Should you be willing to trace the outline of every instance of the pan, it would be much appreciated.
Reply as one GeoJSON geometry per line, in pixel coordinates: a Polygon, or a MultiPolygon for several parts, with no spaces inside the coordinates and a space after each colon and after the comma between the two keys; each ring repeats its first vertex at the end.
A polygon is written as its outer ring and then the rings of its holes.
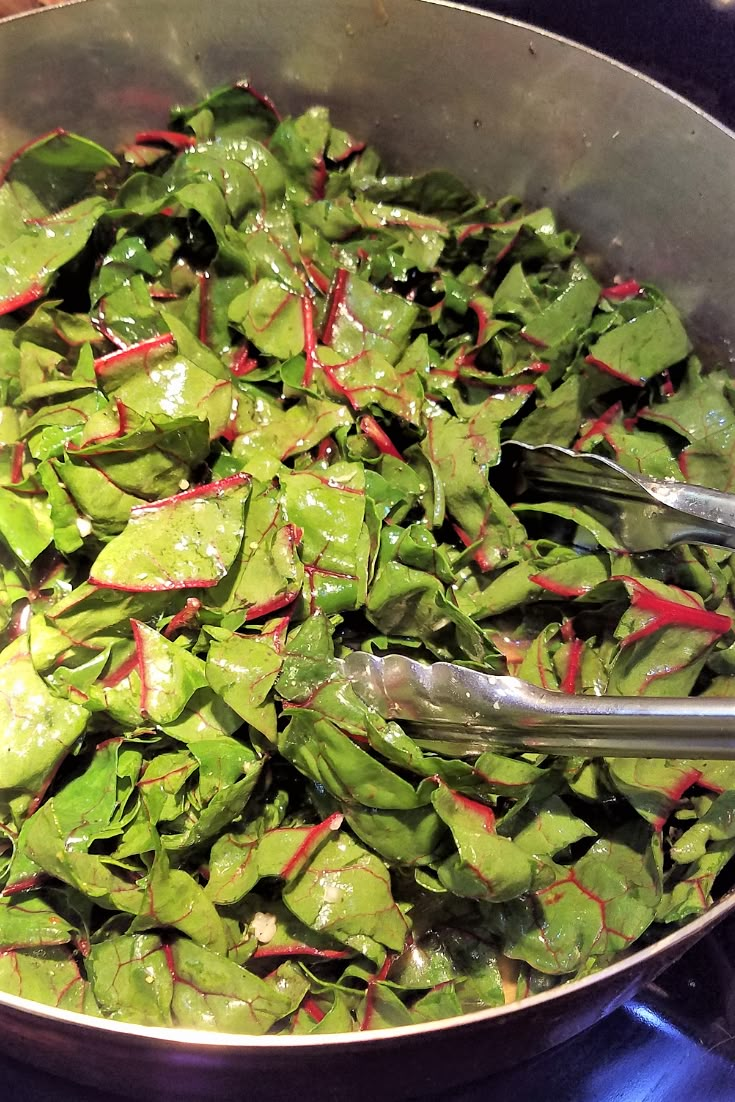
{"type": "MultiPolygon", "coordinates": [[[[515,193],[555,207],[564,223],[582,232],[589,260],[601,275],[644,273],[674,298],[706,355],[731,365],[735,359],[735,221],[735,135],[665,88],[595,53],[520,23],[434,0],[216,0],[78,0],[0,23],[0,157],[4,157],[29,137],[60,125],[115,146],[139,128],[162,123],[172,102],[193,100],[210,87],[246,75],[292,113],[318,101],[330,107],[337,123],[377,144],[390,167],[406,171],[445,166],[491,194],[515,193]]],[[[108,1090],[156,1098],[315,1099],[422,1097],[508,1068],[574,1036],[626,1000],[735,909],[735,894],[729,893],[694,922],[594,975],[519,1003],[428,1025],[353,1035],[255,1038],[133,1026],[75,1015],[0,993],[0,1047],[52,1072],[108,1090]]]]}

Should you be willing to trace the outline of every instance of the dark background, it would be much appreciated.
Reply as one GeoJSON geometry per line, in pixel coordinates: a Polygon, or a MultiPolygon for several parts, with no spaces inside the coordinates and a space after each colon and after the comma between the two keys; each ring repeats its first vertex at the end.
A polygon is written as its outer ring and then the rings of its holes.
{"type": "Polygon", "coordinates": [[[475,0],[469,5],[539,25],[610,55],[656,78],[735,127],[735,0],[475,0]]]}

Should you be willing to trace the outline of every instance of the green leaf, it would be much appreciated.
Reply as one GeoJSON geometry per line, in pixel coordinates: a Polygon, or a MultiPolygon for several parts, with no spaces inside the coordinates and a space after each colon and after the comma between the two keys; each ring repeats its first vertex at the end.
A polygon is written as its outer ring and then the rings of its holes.
{"type": "Polygon", "coordinates": [[[483,570],[491,569],[513,554],[513,549],[525,539],[526,533],[521,523],[499,495],[488,483],[488,468],[497,461],[499,449],[493,449],[492,440],[485,435],[485,418],[481,419],[481,426],[478,431],[472,422],[465,423],[444,413],[435,412],[427,423],[427,436],[421,447],[436,469],[444,485],[447,507],[460,530],[460,538],[465,545],[477,546],[473,556],[483,570]]]}
{"type": "Polygon", "coordinates": [[[94,992],[106,1015],[114,1019],[136,1022],[143,1025],[176,1025],[180,1027],[249,1034],[266,1033],[273,1024],[292,1009],[292,996],[287,991],[282,977],[264,981],[223,957],[182,938],[165,946],[156,935],[135,935],[102,942],[92,947],[87,963],[94,992]]]}
{"type": "Polygon", "coordinates": [[[680,923],[701,914],[709,908],[712,902],[712,890],[717,877],[731,859],[735,853],[735,842],[730,839],[724,841],[713,843],[704,855],[690,865],[683,866],[680,875],[672,879],[659,903],[656,915],[656,920],[666,923],[680,923]]]}
{"type": "Polygon", "coordinates": [[[260,141],[270,137],[277,124],[278,116],[273,106],[267,98],[254,92],[246,80],[241,80],[233,84],[220,87],[210,93],[194,106],[177,106],[172,109],[171,120],[178,128],[189,127],[202,140],[209,140],[216,135],[235,143],[247,137],[260,141]]]}
{"type": "Polygon", "coordinates": [[[304,349],[304,335],[301,300],[297,296],[285,290],[276,280],[262,279],[234,299],[230,305],[229,314],[230,322],[242,331],[261,352],[284,359],[294,356],[304,349]]]}
{"type": "Polygon", "coordinates": [[[226,946],[226,936],[222,920],[201,886],[187,873],[182,870],[170,868],[167,860],[160,854],[154,863],[145,885],[143,902],[132,923],[131,932],[169,927],[184,933],[200,946],[208,948],[217,953],[224,953],[226,946]]]}
{"type": "Polygon", "coordinates": [[[182,481],[187,481],[195,468],[206,459],[210,447],[207,423],[195,417],[165,419],[158,423],[138,416],[118,402],[114,406],[110,404],[90,417],[73,449],[74,462],[91,459],[96,469],[123,491],[147,499],[167,496],[177,491],[182,481]]]}
{"type": "Polygon", "coordinates": [[[448,889],[458,896],[497,902],[513,899],[529,890],[535,878],[536,865],[523,848],[519,848],[513,841],[497,834],[494,814],[488,806],[475,802],[440,784],[432,795],[432,802],[438,814],[451,830],[458,852],[445,860],[438,868],[439,881],[448,889]]]}
{"type": "Polygon", "coordinates": [[[227,642],[213,643],[208,652],[206,675],[212,687],[239,716],[269,738],[274,739],[276,734],[276,714],[274,704],[268,699],[282,666],[282,658],[274,648],[273,641],[266,635],[255,637],[232,636],[227,642]]]}
{"type": "Polygon", "coordinates": [[[556,298],[527,323],[522,332],[535,343],[547,346],[554,346],[579,337],[589,324],[599,296],[600,288],[587,269],[578,260],[573,260],[569,272],[568,281],[556,298]]]}
{"type": "Polygon", "coordinates": [[[95,174],[107,168],[118,166],[117,159],[107,150],[86,138],[57,128],[26,145],[12,158],[7,168],[6,179],[14,192],[28,204],[33,200],[40,205],[40,210],[45,212],[65,206],[90,185],[95,174]]]}
{"type": "Polygon", "coordinates": [[[250,480],[246,475],[234,477],[151,504],[136,507],[124,532],[104,548],[91,568],[90,581],[97,586],[136,592],[161,591],[197,587],[211,587],[226,575],[238,552],[244,531],[243,507],[249,493],[250,480]]]}
{"type": "Polygon", "coordinates": [[[550,442],[567,447],[571,444],[577,434],[588,400],[589,385],[584,377],[574,371],[569,373],[562,383],[550,395],[538,401],[536,407],[514,432],[512,439],[535,445],[546,444],[550,442]]]}
{"type": "Polygon", "coordinates": [[[630,595],[631,607],[623,616],[616,630],[616,635],[620,640],[620,648],[612,663],[607,691],[614,695],[635,695],[672,696],[687,695],[692,689],[710,651],[717,640],[732,628],[730,617],[705,611],[699,597],[678,588],[651,579],[645,583],[623,575],[621,581],[630,595]]]}
{"type": "Polygon", "coordinates": [[[561,974],[576,971],[590,959],[625,949],[651,925],[662,892],[660,847],[643,825],[629,828],[610,838],[600,838],[572,868],[550,867],[554,879],[529,898],[511,903],[503,917],[506,955],[526,961],[544,973],[561,974]]]}
{"type": "Polygon", "coordinates": [[[171,723],[177,719],[194,693],[208,683],[204,663],[187,651],[139,621],[132,620],[141,685],[141,713],[160,725],[171,723]]]}
{"type": "Polygon", "coordinates": [[[95,997],[106,1017],[142,1025],[167,1026],[172,1024],[171,1006],[173,995],[174,981],[160,937],[150,934],[136,934],[106,940],[92,946],[86,961],[86,968],[95,997]]]}
{"type": "MultiPolygon", "coordinates": [[[[580,818],[574,815],[561,797],[552,795],[537,808],[528,804],[519,830],[514,818],[513,840],[516,845],[526,852],[535,856],[552,857],[576,842],[586,837],[596,837],[596,831],[580,818]]],[[[504,820],[503,833],[508,829],[504,820]]]]}
{"type": "Polygon", "coordinates": [[[374,851],[387,862],[404,866],[428,864],[437,859],[446,834],[443,824],[431,807],[400,810],[370,808],[353,805],[345,807],[345,818],[353,832],[364,844],[374,851]]]}
{"type": "Polygon", "coordinates": [[[687,762],[634,759],[611,759],[606,763],[614,787],[626,797],[632,805],[647,821],[659,825],[665,823],[680,794],[687,787],[691,771],[687,762]]]}
{"type": "Polygon", "coordinates": [[[226,743],[230,758],[234,756],[237,763],[236,769],[220,773],[211,769],[212,762],[206,759],[219,757],[224,740],[203,740],[196,743],[192,751],[200,757],[200,782],[195,794],[196,800],[204,803],[200,811],[189,807],[185,829],[179,834],[162,833],[162,843],[169,853],[178,853],[191,850],[214,838],[218,838],[231,823],[238,820],[256,788],[265,764],[265,759],[252,760],[248,749],[233,740],[226,743]]]}
{"type": "Polygon", "coordinates": [[[47,502],[42,499],[23,497],[9,489],[0,487],[0,532],[5,543],[23,565],[30,566],[51,542],[53,534],[53,526],[47,502]]]}
{"type": "Polygon", "coordinates": [[[278,738],[279,752],[300,771],[317,783],[323,785],[335,798],[378,808],[407,810],[419,806],[422,802],[411,785],[355,744],[332,723],[313,717],[303,708],[291,720],[287,728],[278,738]]]}
{"type": "Polygon", "coordinates": [[[166,733],[175,739],[191,746],[197,742],[232,734],[241,726],[240,717],[222,701],[210,688],[197,690],[177,720],[165,726],[166,733]]]}
{"type": "Polygon", "coordinates": [[[52,695],[34,669],[27,647],[27,639],[21,636],[0,654],[0,818],[18,823],[35,799],[40,799],[50,778],[84,731],[88,716],[84,708],[52,695]]]}
{"type": "Polygon", "coordinates": [[[662,298],[649,309],[629,319],[621,319],[621,323],[605,332],[597,341],[590,345],[589,353],[592,360],[619,379],[639,385],[685,358],[690,350],[690,342],[676,310],[668,300],[662,298]]]}
{"type": "Polygon", "coordinates": [[[365,510],[364,474],[361,465],[344,463],[332,466],[327,477],[306,471],[293,473],[285,482],[283,504],[287,520],[302,531],[300,555],[305,571],[304,598],[310,613],[319,608],[329,613],[357,607],[364,603],[367,580],[367,532],[363,525],[365,510]]]}
{"type": "Polygon", "coordinates": [[[158,347],[151,348],[146,341],[96,362],[97,378],[108,394],[143,418],[150,418],[156,425],[178,419],[193,418],[207,422],[210,440],[217,438],[229,429],[233,405],[233,388],[228,380],[210,372],[188,358],[165,336],[151,339],[158,347]]]}
{"type": "Polygon", "coordinates": [[[0,954],[0,990],[12,995],[67,1011],[96,1015],[98,1010],[88,984],[81,974],[77,964],[69,953],[63,949],[49,950],[38,956],[33,950],[10,951],[0,954]]]}
{"type": "Polygon", "coordinates": [[[290,997],[279,990],[278,981],[263,980],[223,957],[182,938],[172,943],[170,968],[174,984],[174,989],[171,1008],[174,1022],[178,1027],[241,1034],[266,1034],[280,1018],[287,1016],[292,1008],[290,997]]]}
{"type": "Polygon", "coordinates": [[[363,1030],[369,1030],[404,1027],[412,1024],[412,1018],[410,1013],[392,989],[385,984],[378,982],[369,985],[361,1006],[358,1010],[358,1029],[363,1030]]]}
{"type": "Polygon", "coordinates": [[[735,802],[735,792],[727,791],[717,797],[701,818],[682,834],[671,848],[671,858],[679,864],[701,860],[704,856],[709,844],[726,842],[735,837],[735,817],[733,813],[735,802]]]}
{"type": "Polygon", "coordinates": [[[335,839],[325,844],[296,880],[288,884],[283,893],[283,901],[299,920],[321,933],[325,933],[374,960],[382,962],[386,949],[402,950],[407,932],[406,920],[392,897],[389,872],[383,862],[341,832],[335,839]]]}
{"type": "Polygon", "coordinates": [[[325,342],[345,359],[357,356],[369,349],[378,352],[391,364],[395,364],[407,349],[411,332],[418,315],[418,307],[408,303],[398,295],[378,290],[365,280],[348,273],[342,285],[340,299],[332,301],[329,338],[325,342]]]}
{"type": "Polygon", "coordinates": [[[67,944],[71,939],[73,928],[36,893],[24,893],[23,898],[0,896],[0,944],[5,952],[12,950],[37,948],[67,944]]]}
{"type": "Polygon", "coordinates": [[[38,298],[46,291],[57,271],[76,256],[85,246],[96,225],[107,209],[107,201],[100,197],[90,197],[36,222],[25,222],[22,210],[13,197],[8,196],[8,184],[0,190],[0,314],[38,298]]]}
{"type": "Polygon", "coordinates": [[[257,619],[291,604],[301,590],[304,577],[303,565],[298,553],[299,534],[294,525],[287,523],[282,495],[271,486],[255,482],[245,512],[245,528],[241,546],[229,573],[222,581],[205,594],[204,601],[207,607],[220,610],[224,613],[245,613],[247,619],[257,619]]]}
{"type": "Polygon", "coordinates": [[[703,376],[698,362],[692,359],[681,387],[663,402],[656,402],[642,412],[642,418],[672,431],[687,441],[688,445],[681,454],[679,463],[686,480],[724,490],[731,489],[735,472],[733,457],[735,446],[735,428],[732,423],[732,391],[729,375],[722,372],[712,372],[703,376]]]}

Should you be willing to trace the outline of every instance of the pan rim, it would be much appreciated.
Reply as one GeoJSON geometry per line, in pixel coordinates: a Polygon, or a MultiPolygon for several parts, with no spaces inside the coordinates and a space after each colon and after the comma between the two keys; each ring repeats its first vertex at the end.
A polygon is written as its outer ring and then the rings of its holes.
{"type": "MultiPolygon", "coordinates": [[[[199,1050],[262,1051],[284,1049],[293,1050],[361,1045],[379,1046],[427,1034],[482,1026],[485,1022],[510,1017],[529,1008],[560,1003],[572,993],[586,990],[611,977],[623,975],[674,949],[682,943],[693,942],[735,910],[735,891],[733,887],[701,915],[642,949],[633,950],[622,959],[578,980],[563,983],[549,990],[509,1004],[435,1021],[372,1031],[297,1036],[289,1035],[258,1036],[144,1025],[113,1020],[61,1009],[0,991],[0,1022],[5,1011],[99,1034],[125,1037],[143,1044],[172,1048],[193,1047],[199,1050]]],[[[691,111],[700,121],[713,127],[735,142],[735,131],[689,99],[652,77],[612,57],[572,39],[516,18],[478,9],[455,0],[411,0],[518,28],[542,39],[561,45],[613,67],[691,111]]],[[[66,9],[104,0],[63,0],[51,6],[13,14],[0,19],[0,28],[28,18],[53,18],[66,9]]]]}
{"type": "Polygon", "coordinates": [[[630,955],[591,974],[513,1003],[430,1022],[364,1032],[309,1035],[247,1035],[197,1030],[187,1028],[150,1026],[113,1020],[61,1009],[0,991],[0,1011],[5,1009],[51,1022],[154,1044],[176,1048],[191,1046],[204,1050],[227,1049],[237,1051],[280,1049],[294,1050],[358,1044],[378,1045],[440,1031],[480,1026],[486,1022],[522,1013],[530,1006],[553,1005],[564,1000],[570,992],[579,992],[595,986],[600,981],[635,969],[682,942],[694,941],[735,910],[735,887],[701,915],[642,949],[631,951],[630,955]]]}

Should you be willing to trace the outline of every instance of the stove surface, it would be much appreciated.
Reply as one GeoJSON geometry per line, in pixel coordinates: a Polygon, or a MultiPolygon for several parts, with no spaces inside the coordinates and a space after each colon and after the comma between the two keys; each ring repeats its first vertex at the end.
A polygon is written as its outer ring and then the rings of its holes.
{"type": "Polygon", "coordinates": [[[735,129],[735,82],[731,73],[735,51],[735,0],[617,0],[489,0],[467,0],[469,5],[532,23],[605,53],[661,81],[735,129]]]}

